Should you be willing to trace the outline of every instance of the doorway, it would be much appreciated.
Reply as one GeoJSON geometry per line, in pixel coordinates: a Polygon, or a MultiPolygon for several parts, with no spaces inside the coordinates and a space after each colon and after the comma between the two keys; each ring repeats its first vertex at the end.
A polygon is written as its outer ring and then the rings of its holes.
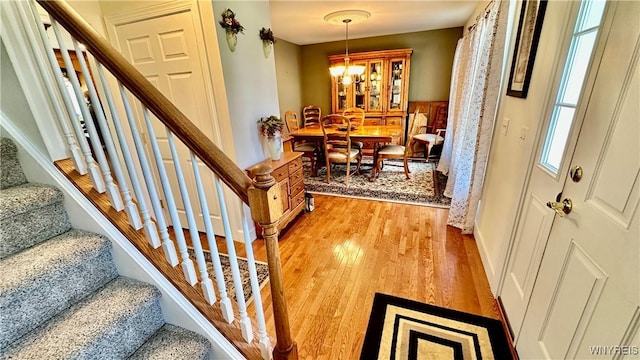
{"type": "MultiPolygon", "coordinates": [[[[640,109],[637,103],[640,87],[638,60],[640,45],[640,27],[635,19],[640,15],[640,4],[633,2],[612,2],[599,10],[605,17],[598,35],[591,38],[596,50],[591,66],[585,67],[586,80],[580,103],[575,108],[575,122],[569,124],[559,158],[548,155],[558,132],[552,116],[546,137],[541,138],[537,161],[532,172],[523,209],[500,295],[514,331],[516,346],[521,357],[546,359],[565,358],[591,358],[597,355],[623,355],[637,350],[640,322],[640,253],[637,212],[640,197],[638,189],[640,170],[640,152],[636,135],[640,132],[637,117],[640,109]],[[547,207],[547,203],[557,209],[557,213],[547,207]],[[547,177],[547,185],[540,179],[547,177]]],[[[573,14],[577,20],[573,37],[579,39],[570,48],[568,59],[586,43],[594,26],[595,17],[590,15],[601,3],[587,1],[574,4],[573,14]]],[[[570,77],[561,83],[558,99],[566,97],[567,84],[571,81],[570,77]]]]}

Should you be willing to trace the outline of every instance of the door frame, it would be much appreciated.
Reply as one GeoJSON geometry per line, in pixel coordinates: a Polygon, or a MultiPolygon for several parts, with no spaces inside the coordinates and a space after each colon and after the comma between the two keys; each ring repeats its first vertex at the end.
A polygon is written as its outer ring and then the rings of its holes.
{"type": "MultiPolygon", "coordinates": [[[[565,26],[562,30],[562,42],[554,56],[552,76],[553,81],[548,84],[546,93],[548,94],[543,106],[543,116],[537,124],[534,149],[530,154],[524,181],[517,206],[517,210],[511,228],[507,250],[506,250],[496,293],[498,298],[501,295],[508,275],[509,266],[520,223],[525,207],[534,168],[537,167],[550,176],[554,176],[562,185],[563,189],[569,175],[568,172],[576,145],[579,139],[587,107],[591,96],[598,71],[593,66],[599,67],[606,43],[601,40],[603,36],[607,37],[611,27],[612,16],[618,3],[608,1],[603,15],[601,28],[597,36],[594,51],[589,64],[572,126],[568,137],[561,167],[556,175],[552,174],[538,163],[544,147],[544,142],[550,123],[551,114],[566,61],[573,32],[580,8],[580,2],[572,2],[565,16],[565,26]]],[[[549,235],[557,217],[554,216],[549,233],[549,235]]],[[[545,248],[549,239],[548,235],[544,243],[545,248]]]]}
{"type": "MultiPolygon", "coordinates": [[[[222,66],[222,62],[216,34],[213,4],[207,1],[180,0],[154,4],[149,6],[131,10],[127,9],[118,14],[104,16],[105,26],[108,40],[117,50],[117,26],[180,12],[189,11],[192,17],[192,21],[196,35],[196,45],[205,51],[198,52],[198,59],[205,78],[204,82],[206,93],[208,111],[218,135],[211,140],[233,161],[237,163],[235,148],[222,66]]],[[[243,241],[242,210],[241,202],[232,200],[238,198],[228,187],[223,186],[225,201],[232,229],[234,233],[234,240],[243,241]]],[[[112,86],[116,85],[111,83],[112,91],[118,90],[112,86]]]]}

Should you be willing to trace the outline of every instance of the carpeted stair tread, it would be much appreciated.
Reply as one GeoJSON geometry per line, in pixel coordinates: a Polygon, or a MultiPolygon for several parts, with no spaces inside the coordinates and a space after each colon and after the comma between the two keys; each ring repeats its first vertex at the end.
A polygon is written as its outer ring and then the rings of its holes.
{"type": "Polygon", "coordinates": [[[4,325],[0,327],[0,348],[6,347],[13,341],[106,284],[118,275],[110,253],[111,243],[101,236],[83,231],[71,230],[59,236],[1,260],[0,261],[0,306],[4,325]]]}
{"type": "Polygon", "coordinates": [[[165,324],[162,328],[155,333],[147,342],[132,355],[129,359],[134,360],[141,360],[145,359],[152,360],[178,359],[193,360],[208,359],[210,354],[211,346],[210,342],[203,336],[183,328],[168,324],[165,324]]]}
{"type": "Polygon", "coordinates": [[[17,148],[13,141],[7,138],[0,138],[0,189],[8,188],[26,183],[27,179],[17,158],[17,148]]]}
{"type": "Polygon", "coordinates": [[[33,183],[29,183],[0,190],[0,259],[53,237],[68,231],[71,227],[68,217],[63,205],[63,193],[53,186],[33,183]]]}
{"type": "Polygon", "coordinates": [[[159,302],[159,291],[152,286],[124,277],[118,277],[93,294],[16,341],[3,351],[0,359],[106,359],[125,358],[137,349],[164,324],[159,302]]]}
{"type": "Polygon", "coordinates": [[[36,183],[28,183],[0,191],[0,220],[20,214],[31,211],[36,208],[44,207],[64,200],[62,192],[54,186],[36,183]]]}

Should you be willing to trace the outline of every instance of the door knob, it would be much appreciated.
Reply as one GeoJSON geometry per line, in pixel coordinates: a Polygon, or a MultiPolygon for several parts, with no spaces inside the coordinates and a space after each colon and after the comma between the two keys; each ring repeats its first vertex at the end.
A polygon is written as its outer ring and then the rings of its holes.
{"type": "Polygon", "coordinates": [[[572,205],[572,200],[568,198],[566,198],[561,201],[557,201],[553,202],[549,201],[546,205],[550,208],[554,210],[559,216],[563,217],[571,212],[573,204],[572,205]]]}

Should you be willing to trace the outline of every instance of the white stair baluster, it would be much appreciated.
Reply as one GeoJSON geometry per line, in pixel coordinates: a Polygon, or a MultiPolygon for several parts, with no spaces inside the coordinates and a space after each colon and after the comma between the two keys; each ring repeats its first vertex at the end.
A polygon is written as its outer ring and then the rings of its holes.
{"type": "Polygon", "coordinates": [[[258,331],[260,348],[262,357],[267,360],[272,358],[272,352],[270,340],[266,330],[266,326],[261,296],[260,289],[252,246],[252,242],[249,236],[249,232],[248,221],[246,215],[243,210],[242,223],[243,221],[243,232],[251,284],[252,290],[254,297],[254,305],[256,313],[256,318],[258,325],[258,331]]]}
{"type": "Polygon", "coordinates": [[[154,211],[162,242],[158,239],[155,225],[151,228],[145,220],[145,235],[149,231],[153,230],[154,237],[148,237],[148,241],[154,248],[158,248],[162,244],[166,259],[171,266],[175,266],[179,263],[174,249],[172,249],[172,242],[170,241],[166,223],[160,202],[158,197],[156,188],[152,173],[146,156],[145,151],[139,131],[125,91],[122,84],[118,81],[118,86],[128,122],[134,142],[135,147],[145,183],[147,187],[147,192],[154,211]],[[169,240],[170,246],[165,247],[165,242],[169,240]]]}
{"type": "MultiPolygon", "coordinates": [[[[111,172],[110,165],[105,156],[102,146],[103,141],[107,151],[111,150],[114,152],[108,154],[115,160],[117,160],[111,135],[106,123],[103,111],[102,105],[97,95],[94,84],[82,51],[79,46],[77,40],[73,39],[73,43],[80,67],[85,80],[90,99],[102,137],[102,142],[97,132],[96,125],[93,118],[90,113],[90,118],[91,122],[89,127],[92,138],[94,138],[100,149],[96,151],[106,184],[106,191],[112,206],[117,211],[121,211],[124,207],[123,202],[118,187],[114,182],[111,172]]],[[[112,161],[113,166],[119,166],[118,161],[112,161]]]]}
{"type": "MultiPolygon", "coordinates": [[[[96,67],[99,77],[115,127],[118,140],[133,189],[141,208],[141,212],[145,215],[145,220],[153,224],[150,220],[149,210],[145,201],[144,197],[133,161],[131,155],[130,150],[125,137],[110,89],[106,80],[101,64],[97,63],[96,67]]],[[[124,208],[130,224],[134,229],[138,230],[142,228],[142,222],[136,205],[133,201],[126,179],[122,171],[112,139],[106,140],[109,153],[112,163],[114,163],[114,170],[118,182],[120,186],[121,193],[124,200],[124,208]]],[[[111,139],[110,131],[106,131],[109,135],[111,139]]],[[[108,128],[105,118],[105,127],[108,128]]],[[[158,236],[156,231],[156,238],[158,236]]]]}
{"type": "MultiPolygon", "coordinates": [[[[102,152],[102,159],[98,154],[103,151],[96,133],[94,138],[94,135],[91,131],[93,124],[92,120],[85,102],[78,78],[74,70],[73,64],[71,60],[63,38],[61,32],[60,27],[54,19],[51,19],[53,29],[59,44],[61,54],[67,70],[68,78],[72,85],[73,90],[75,94],[77,103],[80,111],[81,117],[84,121],[85,125],[89,131],[89,139],[93,146],[93,150],[99,163],[104,160],[104,155],[102,152]]],[[[87,163],[90,176],[95,190],[102,194],[107,190],[99,169],[91,154],[91,149],[86,148],[85,159],[87,163]]],[[[103,166],[103,164],[98,165],[103,166]]]]}
{"type": "Polygon", "coordinates": [[[214,231],[209,214],[210,214],[208,206],[207,199],[202,182],[197,160],[194,154],[191,153],[192,166],[199,197],[199,201],[202,214],[204,214],[203,219],[212,260],[213,267],[220,297],[220,304],[223,317],[229,324],[234,321],[234,314],[230,299],[227,292],[225,281],[214,231]]]}
{"type": "MultiPolygon", "coordinates": [[[[167,207],[170,215],[175,237],[178,244],[178,250],[180,254],[182,270],[186,280],[192,286],[196,284],[198,280],[193,263],[189,256],[185,239],[174,198],[173,192],[165,168],[163,159],[151,121],[148,109],[142,105],[143,112],[143,116],[146,126],[148,135],[155,161],[156,166],[167,204],[167,207]]],[[[172,241],[169,238],[167,242],[174,246],[172,241]]],[[[166,242],[163,239],[163,248],[166,242]]]]}
{"type": "MultiPolygon", "coordinates": [[[[35,4],[32,2],[30,7],[37,24],[38,31],[47,55],[47,60],[53,72],[54,78],[62,97],[62,99],[69,116],[74,113],[71,101],[65,89],[63,77],[61,69],[60,69],[48,37],[45,31],[44,25],[37,11],[35,4]]],[[[81,149],[78,145],[70,127],[66,120],[67,117],[55,107],[57,114],[57,120],[61,127],[68,147],[69,155],[73,162],[74,167],[79,174],[84,176],[87,172],[87,166],[82,157],[81,149]]],[[[55,93],[54,89],[49,81],[44,81],[47,91],[51,94],[55,93]]],[[[83,135],[79,141],[84,140],[86,145],[86,140],[83,135]]],[[[74,116],[73,123],[77,123],[74,116]]]]}
{"type": "Polygon", "coordinates": [[[201,288],[206,301],[210,304],[214,303],[216,299],[212,281],[209,276],[197,227],[187,187],[185,181],[180,161],[181,160],[176,148],[172,132],[166,127],[166,132],[169,145],[179,186],[181,196],[185,210],[191,239],[195,254],[197,266],[200,273],[201,284],[201,288]]]}
{"type": "Polygon", "coordinates": [[[251,342],[253,339],[253,334],[251,322],[247,315],[246,303],[242,286],[242,282],[235,249],[232,230],[230,225],[229,218],[221,182],[216,174],[215,181],[216,189],[220,206],[222,220],[225,234],[225,238],[228,251],[229,258],[236,295],[236,300],[240,317],[240,323],[242,336],[247,342],[251,342]]]}

